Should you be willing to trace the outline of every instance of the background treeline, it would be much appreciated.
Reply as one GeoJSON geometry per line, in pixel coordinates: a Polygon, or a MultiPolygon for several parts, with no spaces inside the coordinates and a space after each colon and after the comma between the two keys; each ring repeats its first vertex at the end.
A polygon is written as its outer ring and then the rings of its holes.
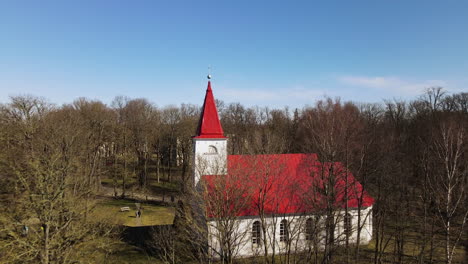
{"type": "MultiPolygon", "coordinates": [[[[94,205],[95,195],[108,191],[117,197],[127,197],[131,191],[150,195],[168,191],[176,195],[184,192],[191,183],[192,140],[200,113],[200,106],[187,104],[159,108],[145,99],[115,98],[110,105],[97,101],[80,98],[70,104],[58,106],[36,97],[19,96],[0,106],[0,176],[1,214],[0,259],[20,262],[65,263],[72,262],[99,250],[105,252],[118,230],[90,217],[94,205]],[[24,230],[24,226],[39,226],[35,229],[24,230]]],[[[347,260],[381,263],[385,261],[422,263],[462,261],[467,248],[468,178],[468,93],[448,95],[440,88],[431,88],[414,101],[389,100],[379,104],[343,102],[338,99],[326,98],[301,109],[271,109],[264,107],[246,107],[239,103],[216,102],[225,134],[229,137],[228,154],[316,153],[321,161],[340,161],[348,167],[376,201],[373,214],[374,238],[371,251],[362,252],[359,246],[346,250],[347,260]]]]}

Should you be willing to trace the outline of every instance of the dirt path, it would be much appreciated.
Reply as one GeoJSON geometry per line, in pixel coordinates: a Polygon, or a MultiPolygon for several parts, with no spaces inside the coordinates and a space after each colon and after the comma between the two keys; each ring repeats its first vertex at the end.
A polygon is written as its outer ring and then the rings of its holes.
{"type": "MultiPolygon", "coordinates": [[[[171,195],[164,195],[146,194],[138,192],[135,192],[131,190],[127,190],[129,191],[126,191],[126,197],[132,199],[144,201],[149,201],[170,202],[168,203],[177,201],[177,197],[173,195],[172,196],[173,198],[171,199],[171,195]]],[[[100,194],[104,196],[110,197],[114,197],[114,189],[111,187],[102,186],[100,194]]],[[[117,195],[120,196],[122,192],[120,188],[117,188],[117,195]]]]}
{"type": "Polygon", "coordinates": [[[136,217],[135,220],[135,226],[142,226],[142,222],[141,217],[136,217]]]}

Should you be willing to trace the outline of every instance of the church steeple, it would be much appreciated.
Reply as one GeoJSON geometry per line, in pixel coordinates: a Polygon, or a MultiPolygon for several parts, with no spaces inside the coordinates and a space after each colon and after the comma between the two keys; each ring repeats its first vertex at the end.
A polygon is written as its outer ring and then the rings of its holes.
{"type": "Polygon", "coordinates": [[[194,166],[193,167],[194,183],[197,187],[202,175],[225,175],[227,170],[227,139],[224,134],[219,118],[213,93],[210,80],[211,76],[208,74],[208,85],[200,118],[196,134],[193,138],[194,149],[193,162],[194,166]]]}
{"type": "Polygon", "coordinates": [[[211,86],[211,82],[208,80],[208,85],[200,118],[195,138],[213,138],[211,139],[220,138],[225,138],[221,124],[219,118],[213,93],[211,86]]]}

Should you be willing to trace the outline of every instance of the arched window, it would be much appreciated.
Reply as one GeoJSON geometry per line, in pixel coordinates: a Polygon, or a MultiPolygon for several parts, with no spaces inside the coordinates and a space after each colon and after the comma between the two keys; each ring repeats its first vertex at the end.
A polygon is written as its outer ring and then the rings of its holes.
{"type": "Polygon", "coordinates": [[[255,245],[260,245],[261,241],[261,226],[259,221],[255,221],[252,226],[252,244],[255,245]]]}
{"type": "Polygon", "coordinates": [[[286,219],[283,219],[280,223],[280,241],[281,241],[285,242],[289,240],[288,224],[286,219]]]}
{"type": "Polygon", "coordinates": [[[352,234],[352,217],[349,213],[344,216],[344,231],[345,235],[349,235],[348,236],[352,234]]]}
{"type": "Polygon", "coordinates": [[[208,148],[208,153],[206,154],[217,154],[218,152],[216,147],[212,145],[211,144],[208,148]]]}
{"type": "Polygon", "coordinates": [[[306,221],[305,230],[305,237],[307,241],[311,241],[314,240],[315,234],[315,229],[314,222],[312,218],[308,218],[306,221]]]}

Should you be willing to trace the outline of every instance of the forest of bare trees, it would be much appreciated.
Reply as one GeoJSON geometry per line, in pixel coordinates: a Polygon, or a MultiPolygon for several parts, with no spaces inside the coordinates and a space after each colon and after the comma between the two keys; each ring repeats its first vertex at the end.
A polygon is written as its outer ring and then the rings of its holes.
{"type": "MultiPolygon", "coordinates": [[[[186,207],[192,198],[184,199],[192,190],[192,140],[200,113],[200,106],[185,104],[160,108],[147,100],[116,97],[109,106],[99,101],[80,98],[70,104],[54,105],[41,98],[29,96],[16,96],[0,106],[0,263],[79,263],[97,251],[106,252],[114,239],[118,239],[120,228],[89,217],[95,205],[95,198],[104,188],[112,190],[114,198],[126,198],[133,190],[147,195],[155,191],[153,183],[165,183],[175,187],[181,199],[175,224],[180,232],[176,235],[172,229],[162,229],[155,233],[161,260],[165,263],[182,263],[188,259],[204,264],[205,244],[199,240],[205,232],[201,226],[197,234],[187,229],[198,221],[186,207]]],[[[334,162],[340,161],[375,199],[372,215],[359,214],[358,219],[371,218],[373,222],[373,239],[368,246],[350,242],[347,233],[338,246],[333,235],[336,226],[335,222],[313,223],[314,230],[320,226],[326,235],[324,249],[292,256],[292,252],[275,257],[275,252],[266,252],[253,261],[265,263],[462,263],[467,261],[468,243],[468,93],[448,94],[440,87],[430,89],[413,101],[389,100],[376,104],[344,102],[339,99],[325,98],[301,109],[271,109],[264,107],[246,107],[239,103],[216,102],[225,134],[228,138],[228,154],[316,153],[327,171],[335,171],[334,162]]],[[[229,207],[218,203],[222,198],[207,200],[213,215],[219,215],[221,234],[227,252],[226,263],[235,263],[232,243],[239,241],[228,236],[236,226],[229,207]]],[[[235,207],[243,207],[242,194],[250,190],[231,190],[230,199],[235,207]]],[[[330,203],[322,213],[333,216],[336,205],[330,203]]],[[[229,191],[224,181],[215,183],[220,190],[229,191]]],[[[324,188],[324,192],[333,200],[333,187],[324,188]]],[[[267,237],[266,222],[262,226],[263,237],[267,237]]],[[[262,202],[258,201],[259,211],[262,217],[262,202]]],[[[289,230],[291,237],[301,230],[289,230]]],[[[360,225],[353,232],[362,232],[360,225]]]]}

